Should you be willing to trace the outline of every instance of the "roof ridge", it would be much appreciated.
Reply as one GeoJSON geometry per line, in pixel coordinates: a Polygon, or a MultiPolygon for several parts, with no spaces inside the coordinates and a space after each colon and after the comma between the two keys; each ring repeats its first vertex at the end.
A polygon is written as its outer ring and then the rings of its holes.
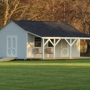
{"type": "Polygon", "coordinates": [[[27,21],[36,22],[56,22],[59,23],[57,22],[61,23],[59,22],[65,23],[67,22],[61,21],[43,21],[31,20],[11,20],[14,21],[25,21],[29,22],[27,21]]]}

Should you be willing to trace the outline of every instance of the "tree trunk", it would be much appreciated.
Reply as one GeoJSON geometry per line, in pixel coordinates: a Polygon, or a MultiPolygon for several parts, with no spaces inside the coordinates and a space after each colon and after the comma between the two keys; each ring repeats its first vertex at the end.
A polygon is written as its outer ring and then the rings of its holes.
{"type": "Polygon", "coordinates": [[[87,44],[87,48],[86,53],[89,54],[90,54],[90,40],[86,40],[87,44]]]}

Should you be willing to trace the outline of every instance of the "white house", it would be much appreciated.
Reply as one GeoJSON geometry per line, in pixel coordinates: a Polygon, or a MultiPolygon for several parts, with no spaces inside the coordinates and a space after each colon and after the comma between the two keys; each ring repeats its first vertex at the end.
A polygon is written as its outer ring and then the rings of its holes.
{"type": "Polygon", "coordinates": [[[80,39],[89,39],[90,37],[89,35],[82,33],[81,32],[77,30],[73,27],[63,22],[52,22],[34,21],[30,21],[24,20],[18,21],[14,20],[10,22],[5,26],[1,29],[0,34],[0,58],[7,57],[16,57],[18,59],[38,58],[43,59],[52,58],[56,59],[57,58],[67,58],[80,57],[80,39]]]}

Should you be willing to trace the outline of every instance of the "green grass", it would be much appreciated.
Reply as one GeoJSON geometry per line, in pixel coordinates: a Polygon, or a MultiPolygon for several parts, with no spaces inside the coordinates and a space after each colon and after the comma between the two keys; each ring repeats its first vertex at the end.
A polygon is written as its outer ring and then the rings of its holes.
{"type": "Polygon", "coordinates": [[[0,90],[90,90],[90,60],[57,60],[55,61],[20,61],[4,62],[0,62],[0,90]]]}

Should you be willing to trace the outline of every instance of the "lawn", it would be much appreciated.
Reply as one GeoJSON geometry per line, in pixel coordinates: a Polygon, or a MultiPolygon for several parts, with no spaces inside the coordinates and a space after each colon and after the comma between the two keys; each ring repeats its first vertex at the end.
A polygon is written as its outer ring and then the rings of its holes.
{"type": "Polygon", "coordinates": [[[0,62],[0,90],[90,90],[90,60],[54,60],[56,61],[50,60],[52,61],[18,61],[4,62],[0,62]]]}

